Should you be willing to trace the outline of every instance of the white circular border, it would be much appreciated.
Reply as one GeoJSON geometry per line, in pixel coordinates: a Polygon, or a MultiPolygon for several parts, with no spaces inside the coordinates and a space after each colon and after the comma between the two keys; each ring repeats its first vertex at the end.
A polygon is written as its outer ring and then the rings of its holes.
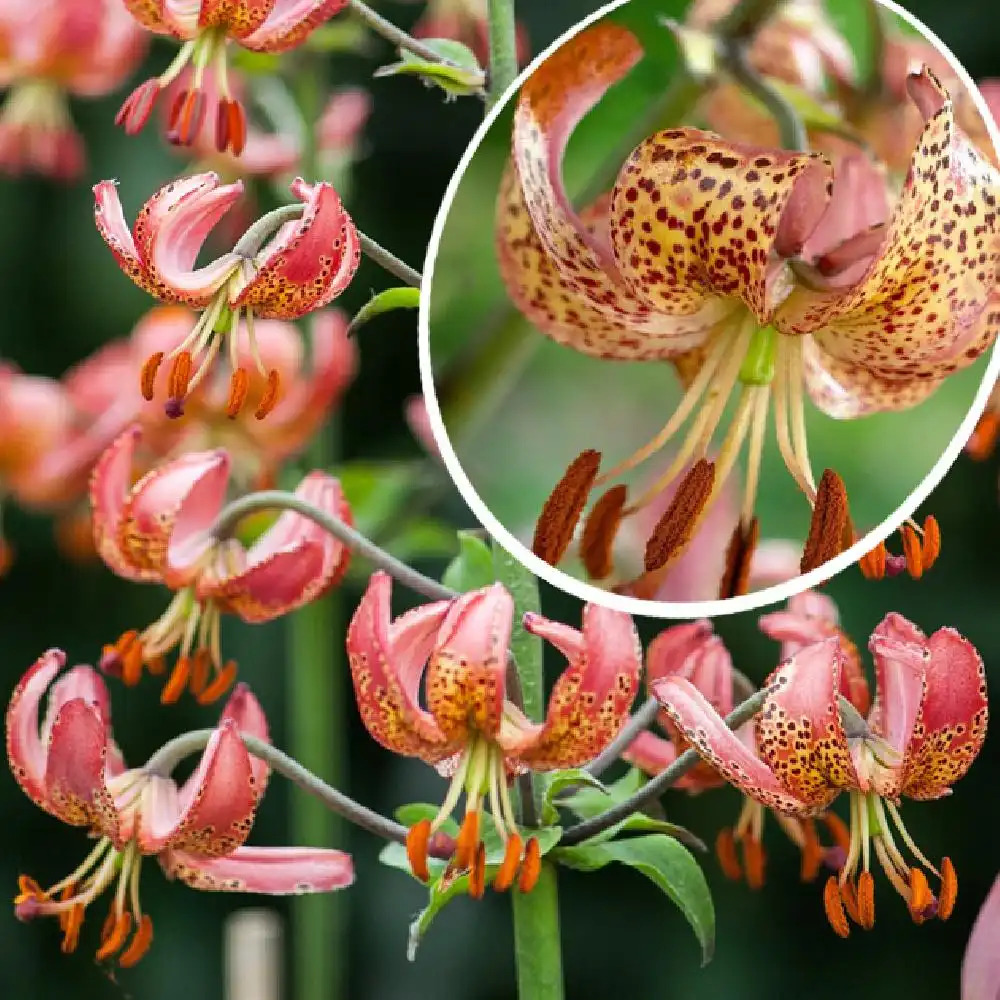
{"type": "MultiPolygon", "coordinates": [[[[467,477],[452,446],[444,424],[434,384],[430,346],[429,308],[436,259],[447,216],[465,171],[496,118],[536,68],[575,35],[631,0],[613,0],[571,28],[529,63],[482,121],[449,183],[435,219],[424,262],[418,321],[419,373],[431,429],[445,465],[462,497],[491,536],[533,573],[555,587],[582,599],[632,614],[663,618],[690,618],[713,617],[753,610],[779,601],[820,584],[853,564],[899,527],[930,494],[956,460],[977,423],[1000,372],[1000,341],[994,344],[986,372],[971,407],[955,435],[929,473],[893,513],[843,553],[814,570],[786,582],[747,595],[721,600],[682,602],[649,601],[615,594],[578,580],[540,559],[504,527],[486,506],[467,477]]],[[[973,80],[953,54],[929,28],[893,0],[877,1],[909,23],[943,54],[971,94],[996,150],[1000,151],[1000,131],[973,80]]]]}

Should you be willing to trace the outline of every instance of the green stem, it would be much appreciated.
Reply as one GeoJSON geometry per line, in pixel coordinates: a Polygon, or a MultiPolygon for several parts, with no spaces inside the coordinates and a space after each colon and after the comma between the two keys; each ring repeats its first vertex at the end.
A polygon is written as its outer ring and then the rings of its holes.
{"type": "Polygon", "coordinates": [[[489,86],[488,107],[494,106],[513,82],[517,75],[516,31],[515,0],[488,0],[489,52],[489,86]]]}
{"type": "Polygon", "coordinates": [[[514,936],[519,1000],[561,1000],[564,996],[556,873],[554,865],[543,863],[537,884],[530,893],[513,892],[514,936]]]}
{"type": "MultiPolygon", "coordinates": [[[[334,787],[343,788],[347,783],[347,713],[342,619],[337,589],[291,615],[286,632],[286,707],[289,754],[334,787]]],[[[348,964],[348,894],[331,893],[297,897],[291,902],[294,982],[294,997],[298,1000],[338,1000],[347,996],[348,964]]],[[[348,824],[313,797],[294,796],[289,803],[289,826],[293,844],[348,849],[348,824]]],[[[306,126],[300,166],[307,180],[314,180],[317,164],[317,140],[315,131],[323,100],[323,61],[307,53],[296,78],[296,97],[306,126]]],[[[339,432],[334,418],[314,437],[306,457],[311,468],[329,469],[339,452],[339,432]]]]}

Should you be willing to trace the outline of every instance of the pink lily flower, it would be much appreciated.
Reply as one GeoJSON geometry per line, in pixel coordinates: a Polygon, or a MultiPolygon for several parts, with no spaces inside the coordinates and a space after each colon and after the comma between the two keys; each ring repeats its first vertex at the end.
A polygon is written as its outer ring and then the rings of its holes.
{"type": "Polygon", "coordinates": [[[255,52],[281,52],[299,46],[315,29],[345,7],[348,0],[208,0],[180,5],[169,0],[125,0],[125,7],[142,26],[153,33],[171,36],[183,42],[177,55],[162,75],[147,80],[133,91],[121,106],[115,121],[130,135],[142,130],[163,90],[190,64],[193,68],[192,83],[173,100],[168,118],[168,135],[171,141],[185,146],[193,143],[207,116],[214,121],[215,146],[220,153],[229,149],[239,157],[247,137],[247,119],[242,104],[229,85],[226,52],[229,41],[255,52]],[[204,74],[209,65],[213,66],[219,95],[210,100],[204,85],[204,74]]]}
{"type": "Polygon", "coordinates": [[[422,820],[410,828],[406,846],[414,875],[427,881],[428,842],[451,814],[464,790],[466,809],[450,869],[470,872],[469,893],[480,896],[485,886],[485,848],[480,838],[484,799],[488,796],[491,817],[506,847],[504,860],[494,879],[494,888],[507,889],[520,870],[519,887],[527,892],[538,878],[540,860],[535,837],[522,847],[507,784],[518,773],[576,767],[596,757],[617,734],[627,717],[641,674],[641,650],[630,616],[596,605],[585,605],[581,631],[534,614],[525,615],[523,628],[553,644],[569,661],[551,693],[545,722],[534,724],[506,698],[506,676],[514,603],[509,593],[499,584],[418,607],[393,620],[391,616],[391,577],[375,572],[347,630],[347,649],[361,720],[375,740],[394,753],[418,757],[452,778],[440,810],[434,820],[422,820]],[[426,690],[426,710],[417,699],[423,682],[426,690]]]}
{"type": "Polygon", "coordinates": [[[1000,876],[998,876],[976,919],[967,945],[962,967],[961,990],[961,1000],[995,1000],[1000,993],[1000,951],[997,947],[997,942],[1000,937],[1000,876]]]}
{"type": "MultiPolygon", "coordinates": [[[[801,255],[826,213],[837,175],[827,157],[739,144],[694,128],[669,129],[646,138],[623,164],[612,191],[580,215],[571,207],[560,176],[564,149],[577,122],[643,55],[635,36],[619,25],[603,24],[581,32],[548,59],[522,87],[514,119],[511,163],[503,179],[497,205],[497,249],[501,272],[513,303],[546,335],[578,351],[603,359],[664,359],[676,364],[686,391],[674,414],[654,439],[604,472],[592,450],[580,456],[594,459],[568,471],[550,508],[576,518],[585,504],[562,502],[606,486],[595,508],[623,484],[609,485],[656,453],[686,426],[685,436],[669,469],[640,495],[618,505],[618,522],[634,516],[676,482],[680,501],[649,537],[645,569],[659,569],[681,554],[748,445],[740,525],[744,547],[751,536],[759,472],[772,400],[778,451],[815,515],[801,570],[808,571],[840,553],[853,539],[844,484],[834,469],[815,481],[804,429],[804,396],[833,418],[848,419],[879,411],[907,409],[926,399],[947,377],[968,365],[994,342],[997,326],[997,173],[961,132],[950,96],[928,70],[908,78],[907,91],[926,124],[912,152],[908,180],[877,240],[868,228],[819,256],[839,279],[856,264],[861,276],[847,286],[815,281],[817,266],[801,255]],[[737,405],[731,426],[722,431],[729,398],[737,405]]],[[[542,539],[571,538],[573,524],[540,522],[542,539]]],[[[539,557],[557,561],[559,553],[540,545],[539,557]]]]}
{"type": "Polygon", "coordinates": [[[147,951],[154,935],[151,917],[141,909],[139,890],[142,859],[154,856],[166,874],[200,890],[280,894],[331,891],[353,883],[351,856],[336,850],[244,846],[268,778],[269,766],[247,753],[240,732],[268,742],[268,726],[262,709],[250,690],[240,684],[225,704],[217,727],[192,775],[180,785],[169,776],[127,766],[112,736],[109,696],[101,676],[89,666],[75,666],[57,678],[67,659],[60,649],[45,652],[22,678],[11,699],[6,716],[6,741],[9,765],[20,787],[38,806],[69,825],[86,827],[97,843],[81,865],[46,891],[32,878],[21,875],[14,913],[21,921],[49,915],[59,918],[64,953],[75,950],[86,908],[114,885],[114,897],[96,956],[99,961],[115,958],[121,967],[133,966],[147,951]],[[46,689],[50,689],[46,716],[39,720],[39,704],[46,689]]]}
{"type": "MultiPolygon", "coordinates": [[[[174,701],[189,687],[201,704],[215,700],[231,685],[236,673],[235,661],[223,662],[220,645],[220,614],[233,613],[247,623],[265,623],[320,597],[343,578],[350,556],[348,548],[308,518],[287,510],[247,549],[235,539],[218,539],[210,531],[225,503],[231,461],[225,449],[185,454],[153,469],[132,485],[133,453],[142,432],[134,425],[107,449],[95,468],[90,486],[95,544],[102,559],[117,575],[135,582],[160,582],[177,592],[162,617],[141,632],[129,629],[114,646],[105,647],[101,668],[120,675],[127,684],[137,684],[144,664],[154,675],[164,670],[163,656],[179,646],[179,656],[160,698],[165,704],[174,701]]],[[[348,523],[351,513],[337,480],[316,470],[303,478],[294,495],[348,523]]]]}
{"type": "Polygon", "coordinates": [[[0,112],[0,168],[14,176],[30,170],[68,181],[80,176],[85,164],[84,142],[74,126],[68,107],[67,97],[97,98],[115,90],[140,63],[146,50],[146,38],[117,0],[7,0],[0,8],[0,88],[10,89],[0,112]]]}
{"type": "MultiPolygon", "coordinates": [[[[171,360],[166,411],[172,418],[182,415],[186,395],[206,377],[226,337],[232,369],[227,409],[234,415],[243,407],[251,382],[246,368],[239,363],[240,320],[245,321],[250,355],[266,385],[254,414],[260,420],[272,411],[280,395],[279,369],[267,369],[258,353],[254,329],[254,319],[296,319],[331,302],[348,286],[361,258],[358,233],[334,189],[326,182],[310,185],[297,178],[290,189],[303,204],[301,216],[283,223],[267,242],[250,231],[233,250],[198,268],[194,264],[209,232],[242,194],[242,182],[221,185],[213,172],[182,178],[161,188],[142,208],[132,232],[127,228],[114,181],[103,181],[94,187],[96,224],[123,271],[139,286],[162,302],[185,304],[203,312],[194,327],[167,355],[171,360]]],[[[156,373],[165,356],[157,350],[143,365],[140,380],[144,398],[152,400],[156,373]]]]}
{"type": "Polygon", "coordinates": [[[982,747],[989,715],[983,660],[972,645],[951,628],[941,628],[929,638],[902,616],[890,613],[876,629],[869,643],[875,659],[877,685],[874,704],[866,719],[843,695],[843,674],[848,658],[838,635],[802,647],[766,679],[767,699],[755,720],[756,746],[750,747],[728,728],[703,694],[688,680],[669,676],[652,685],[667,714],[701,756],[750,798],[775,812],[802,818],[818,815],[846,790],[850,800],[850,833],[838,875],[831,875],[824,889],[824,909],[836,934],[846,937],[850,931],[849,918],[868,930],[875,924],[874,883],[869,867],[872,850],[917,924],[935,915],[947,920],[957,897],[957,878],[949,857],[937,868],[922,853],[904,826],[899,805],[902,796],[923,801],[949,795],[952,785],[965,774],[982,747]],[[925,870],[940,878],[939,894],[931,892],[925,870]],[[917,863],[911,863],[895,843],[894,829],[917,863]]]}

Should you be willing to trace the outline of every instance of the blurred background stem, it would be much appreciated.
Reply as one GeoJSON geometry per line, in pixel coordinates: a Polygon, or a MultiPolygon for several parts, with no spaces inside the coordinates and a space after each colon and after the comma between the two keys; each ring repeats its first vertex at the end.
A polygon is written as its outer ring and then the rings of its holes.
{"type": "MultiPolygon", "coordinates": [[[[346,672],[339,590],[335,589],[322,598],[296,611],[288,622],[285,664],[288,750],[292,757],[336,788],[344,787],[346,780],[346,672]]],[[[347,997],[348,963],[348,893],[324,893],[296,897],[291,904],[294,1000],[340,1000],[347,997]]],[[[317,179],[316,127],[325,96],[324,62],[317,54],[305,53],[296,67],[295,96],[304,121],[301,172],[310,182],[317,179]]],[[[347,823],[311,795],[290,795],[289,832],[293,845],[347,848],[347,823]]],[[[334,414],[312,440],[306,459],[307,467],[329,470],[338,458],[340,446],[338,419],[334,414]]]]}
{"type": "Polygon", "coordinates": [[[489,93],[488,106],[492,108],[516,78],[518,69],[516,45],[516,23],[514,0],[488,0],[489,48],[489,93]]]}

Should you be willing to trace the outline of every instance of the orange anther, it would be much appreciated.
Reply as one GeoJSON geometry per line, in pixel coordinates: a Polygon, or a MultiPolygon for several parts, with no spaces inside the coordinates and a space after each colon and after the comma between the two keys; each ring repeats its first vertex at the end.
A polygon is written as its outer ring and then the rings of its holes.
{"type": "Polygon", "coordinates": [[[428,853],[428,844],[431,833],[431,821],[425,818],[412,825],[407,833],[405,846],[411,870],[416,878],[425,883],[429,881],[430,877],[427,861],[428,853]]]}
{"type": "Polygon", "coordinates": [[[155,378],[160,365],[164,357],[164,352],[159,351],[152,354],[144,363],[141,370],[140,383],[142,395],[148,401],[152,400],[154,396],[155,378]]]}
{"type": "Polygon", "coordinates": [[[121,662],[121,679],[127,686],[134,686],[141,680],[143,663],[143,646],[138,634],[135,630],[129,630],[119,640],[117,647],[121,662]]]}
{"type": "Polygon", "coordinates": [[[191,658],[191,668],[188,689],[197,697],[201,695],[207,686],[211,664],[211,653],[206,649],[198,649],[191,658]]]}
{"type": "Polygon", "coordinates": [[[801,851],[800,879],[805,882],[812,882],[818,875],[822,864],[823,856],[823,851],[812,819],[805,819],[801,827],[804,838],[801,851]]]}
{"type": "Polygon", "coordinates": [[[530,892],[536,885],[541,872],[541,854],[539,842],[536,837],[530,837],[526,844],[518,881],[518,889],[522,892],[530,892]]]}
{"type": "Polygon", "coordinates": [[[77,903],[70,908],[65,914],[60,914],[60,924],[64,935],[60,947],[64,954],[72,953],[78,945],[80,931],[84,918],[84,905],[77,903]]]}
{"type": "Polygon", "coordinates": [[[847,913],[854,922],[860,924],[861,918],[858,902],[857,892],[853,883],[848,878],[838,884],[842,903],[847,913]]]}
{"type": "Polygon", "coordinates": [[[205,113],[205,94],[199,87],[183,92],[180,100],[173,105],[166,137],[171,143],[181,145],[191,145],[197,137],[202,127],[205,113]]]}
{"type": "Polygon", "coordinates": [[[166,664],[162,655],[150,658],[146,663],[147,670],[151,675],[158,676],[163,674],[166,668],[166,664]]]}
{"type": "Polygon", "coordinates": [[[215,701],[229,689],[234,681],[237,673],[237,667],[236,662],[231,660],[226,663],[211,682],[195,697],[199,705],[208,705],[215,701]]]}
{"type": "Polygon", "coordinates": [[[193,360],[189,351],[184,350],[179,352],[173,360],[168,377],[168,396],[179,401],[183,400],[187,393],[188,387],[192,374],[193,360]]]}
{"type": "Polygon", "coordinates": [[[874,882],[871,873],[866,870],[861,873],[858,878],[857,889],[858,922],[864,929],[869,930],[873,928],[875,920],[874,882]]]}
{"type": "Polygon", "coordinates": [[[228,111],[229,100],[225,98],[220,98],[217,103],[216,112],[215,133],[214,137],[216,149],[220,152],[225,152],[229,145],[229,133],[230,121],[228,111]]]}
{"type": "Polygon", "coordinates": [[[805,573],[822,565],[843,551],[849,519],[847,490],[840,476],[833,469],[825,469],[818,486],[808,535],[800,564],[800,572],[805,573]]]}
{"type": "Polygon", "coordinates": [[[470,867],[468,879],[468,891],[471,898],[481,899],[485,892],[486,849],[484,843],[480,842],[476,846],[470,867]]]}
{"type": "Polygon", "coordinates": [[[237,368],[231,374],[229,394],[226,405],[226,416],[230,419],[235,419],[244,405],[248,391],[249,383],[249,377],[247,371],[242,368],[237,368]]]}
{"type": "Polygon", "coordinates": [[[230,99],[227,110],[228,118],[228,133],[229,145],[233,155],[239,158],[245,147],[247,135],[247,125],[246,114],[240,101],[236,99],[230,99]]]}
{"type": "Polygon", "coordinates": [[[938,902],[937,915],[940,920],[947,920],[951,916],[956,902],[958,889],[956,872],[950,858],[944,857],[941,862],[940,871],[941,884],[938,902]]]}
{"type": "Polygon", "coordinates": [[[923,573],[922,548],[919,537],[911,525],[905,524],[900,528],[907,571],[913,579],[920,579],[923,573]]]}
{"type": "Polygon", "coordinates": [[[176,702],[188,686],[190,674],[190,659],[186,656],[180,656],[177,660],[168,680],[161,692],[160,700],[162,704],[172,704],[176,702]]]}
{"type": "Polygon", "coordinates": [[[934,564],[940,554],[941,546],[941,535],[940,528],[936,519],[933,515],[927,515],[923,524],[922,557],[923,570],[928,571],[934,564]]]}
{"type": "Polygon", "coordinates": [[[537,521],[532,544],[533,553],[551,565],[557,565],[569,545],[600,466],[601,453],[592,448],[581,453],[570,465],[547,499],[537,521]]]}
{"type": "Polygon", "coordinates": [[[860,558],[858,565],[865,579],[883,579],[886,574],[887,551],[885,541],[880,541],[876,547],[860,558]]]}
{"type": "MultiPolygon", "coordinates": [[[[97,961],[101,961],[110,957],[116,953],[122,948],[131,928],[131,916],[129,912],[123,911],[115,917],[109,929],[107,920],[102,931],[102,943],[96,954],[97,961]]],[[[113,916],[113,912],[108,916],[113,916]]]]}
{"type": "Polygon", "coordinates": [[[719,589],[719,599],[724,600],[732,597],[745,595],[748,590],[751,564],[759,539],[759,523],[755,516],[748,524],[738,523],[733,532],[727,549],[725,566],[719,589]]]}
{"type": "Polygon", "coordinates": [[[590,577],[596,580],[606,579],[614,569],[613,544],[622,519],[623,511],[627,497],[627,486],[617,485],[607,490],[597,501],[592,508],[585,522],[580,547],[580,554],[585,567],[590,577]]]}
{"type": "Polygon", "coordinates": [[[153,936],[152,922],[148,915],[143,915],[134,936],[128,947],[118,958],[118,963],[121,967],[126,968],[133,966],[143,957],[148,950],[152,942],[153,936]]]}
{"type": "Polygon", "coordinates": [[[742,879],[743,874],[736,850],[733,832],[731,828],[724,828],[718,833],[715,844],[716,853],[724,875],[731,880],[738,881],[742,879]]]}
{"type": "Polygon", "coordinates": [[[266,388],[254,412],[255,419],[262,420],[272,411],[279,401],[280,381],[279,372],[275,369],[271,369],[268,374],[266,388]]]}
{"type": "Polygon", "coordinates": [[[920,869],[911,868],[909,881],[910,895],[908,905],[911,916],[915,923],[922,924],[927,917],[927,912],[934,904],[934,898],[925,875],[920,869]]]}
{"type": "Polygon", "coordinates": [[[831,875],[824,887],[823,898],[825,912],[828,920],[835,933],[846,939],[850,933],[850,928],[844,908],[840,889],[836,876],[831,875]]]}
{"type": "Polygon", "coordinates": [[[766,855],[760,840],[748,834],[742,837],[743,861],[747,885],[752,889],[756,890],[762,888],[765,882],[766,855]]]}
{"type": "MultiPolygon", "coordinates": [[[[70,924],[71,910],[60,910],[57,916],[60,928],[64,933],[70,924]]],[[[63,887],[59,895],[60,902],[64,902],[69,899],[75,894],[76,884],[72,882],[63,887]]]]}
{"type": "Polygon", "coordinates": [[[698,460],[679,483],[672,502],[657,524],[647,542],[644,555],[644,567],[647,573],[665,567],[675,555],[679,555],[687,545],[712,495],[715,481],[715,464],[703,458],[698,460]]]}
{"type": "Polygon", "coordinates": [[[1000,437],[1000,413],[986,412],[980,419],[974,431],[966,445],[965,450],[973,460],[981,461],[987,458],[994,451],[998,437],[1000,437]]]}
{"type": "Polygon", "coordinates": [[[520,836],[515,833],[509,836],[506,843],[504,858],[493,880],[493,888],[497,891],[505,891],[510,888],[513,883],[520,864],[523,844],[520,836]]]}
{"type": "Polygon", "coordinates": [[[465,815],[456,840],[456,848],[453,863],[454,867],[460,871],[470,868],[475,859],[475,854],[479,840],[479,811],[469,811],[465,815]]]}
{"type": "Polygon", "coordinates": [[[26,875],[18,875],[18,882],[19,893],[14,900],[15,905],[27,901],[28,899],[43,900],[47,899],[47,895],[41,888],[38,882],[31,877],[26,875]]]}

